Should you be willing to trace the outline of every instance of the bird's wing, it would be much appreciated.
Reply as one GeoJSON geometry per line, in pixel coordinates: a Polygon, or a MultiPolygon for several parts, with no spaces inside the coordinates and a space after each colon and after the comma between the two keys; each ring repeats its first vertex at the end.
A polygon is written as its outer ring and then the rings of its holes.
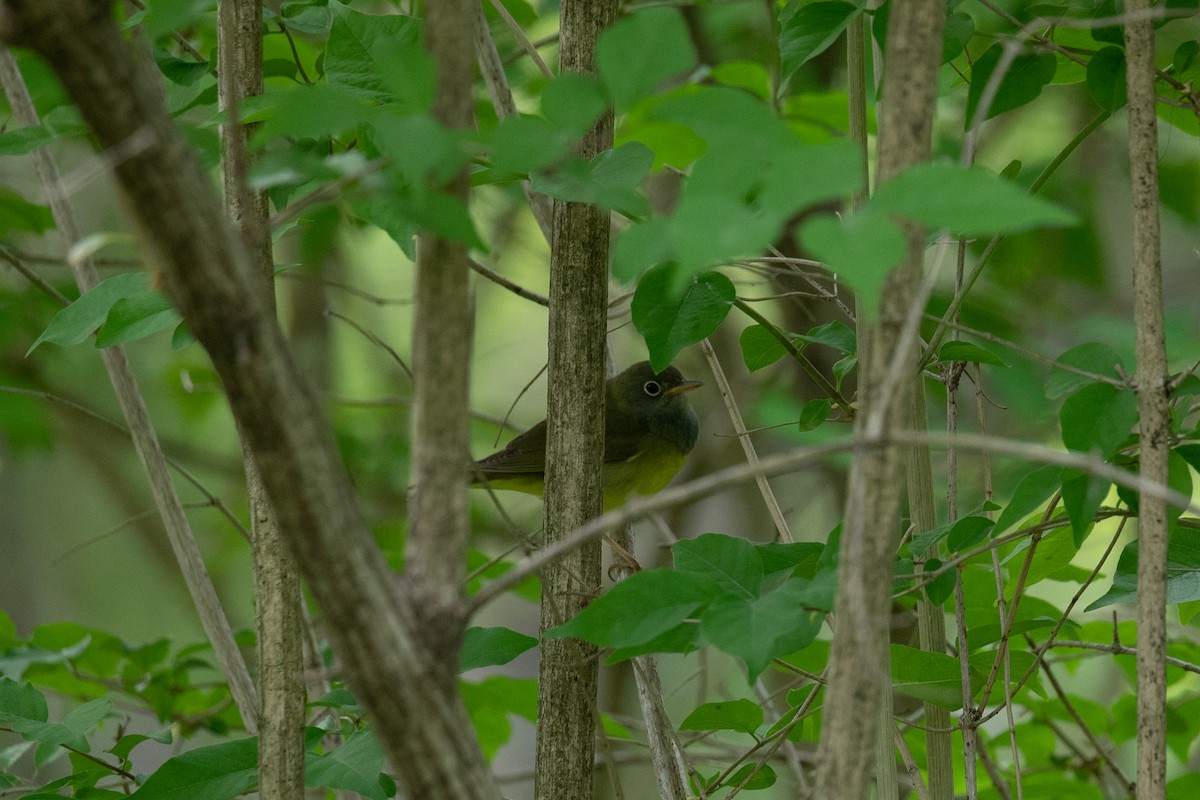
{"type": "Polygon", "coordinates": [[[543,421],[515,438],[503,449],[477,462],[477,466],[486,473],[518,474],[525,473],[544,473],[546,450],[546,423],[543,421]]]}
{"type": "Polygon", "coordinates": [[[610,464],[627,462],[639,455],[646,443],[644,431],[632,431],[626,435],[607,433],[605,442],[604,463],[610,464]]]}

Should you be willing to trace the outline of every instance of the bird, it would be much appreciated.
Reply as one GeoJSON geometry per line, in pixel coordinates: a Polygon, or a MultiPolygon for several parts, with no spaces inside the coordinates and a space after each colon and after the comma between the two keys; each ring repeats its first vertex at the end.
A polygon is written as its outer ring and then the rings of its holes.
{"type": "MultiPolygon", "coordinates": [[[[702,386],[702,382],[685,379],[677,368],[670,366],[657,373],[647,360],[633,365],[606,381],[603,479],[605,511],[618,507],[632,494],[652,495],[664,488],[681,468],[699,438],[699,419],[684,395],[702,386]]],[[[471,484],[544,496],[547,426],[544,420],[507,443],[507,447],[473,463],[471,484]]]]}

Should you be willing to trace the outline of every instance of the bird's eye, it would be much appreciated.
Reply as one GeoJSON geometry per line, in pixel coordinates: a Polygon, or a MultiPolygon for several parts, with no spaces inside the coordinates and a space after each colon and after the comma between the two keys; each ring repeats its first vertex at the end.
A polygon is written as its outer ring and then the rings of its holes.
{"type": "Polygon", "coordinates": [[[662,386],[657,382],[652,380],[646,382],[643,386],[643,390],[645,394],[651,397],[656,397],[662,393],[662,386]]]}

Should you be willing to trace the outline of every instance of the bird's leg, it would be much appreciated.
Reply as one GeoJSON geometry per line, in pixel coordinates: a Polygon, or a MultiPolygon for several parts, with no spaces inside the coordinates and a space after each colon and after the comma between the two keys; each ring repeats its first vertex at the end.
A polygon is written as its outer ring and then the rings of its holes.
{"type": "Polygon", "coordinates": [[[613,563],[609,569],[609,577],[613,580],[617,579],[613,574],[614,570],[628,570],[629,573],[640,571],[641,567],[639,563],[631,553],[612,539],[609,535],[605,534],[603,538],[610,547],[615,558],[623,563],[613,563]]]}

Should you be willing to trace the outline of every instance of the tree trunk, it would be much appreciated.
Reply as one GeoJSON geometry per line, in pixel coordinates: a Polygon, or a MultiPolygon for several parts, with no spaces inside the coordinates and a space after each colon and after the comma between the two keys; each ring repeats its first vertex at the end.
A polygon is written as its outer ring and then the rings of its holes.
{"type": "MultiPolygon", "coordinates": [[[[902,447],[887,445],[858,451],[852,466],[839,557],[839,579],[835,610],[837,625],[830,656],[830,679],[818,756],[817,796],[834,800],[859,800],[865,796],[877,721],[878,700],[890,676],[887,656],[891,577],[894,559],[904,451],[902,447]]],[[[894,7],[890,20],[884,82],[885,93],[880,117],[879,180],[881,184],[911,164],[929,157],[944,4],[935,0],[914,0],[894,7]]],[[[856,434],[873,436],[908,425],[916,341],[903,342],[901,334],[921,277],[924,248],[923,231],[909,227],[907,260],[888,276],[876,321],[867,326],[859,341],[860,403],[855,423],[856,434]],[[894,370],[900,380],[888,380],[894,370]]]]}
{"type": "MultiPolygon", "coordinates": [[[[586,203],[554,202],[550,281],[548,429],[545,495],[545,535],[548,546],[601,512],[608,256],[610,232],[609,212],[586,203]]],[[[593,646],[571,639],[542,639],[540,653],[535,795],[540,800],[592,800],[598,664],[593,646]]],[[[600,591],[601,565],[599,542],[592,542],[547,567],[542,576],[541,631],[569,620],[600,591]]],[[[560,72],[594,72],[595,45],[601,31],[616,19],[616,0],[565,0],[562,5],[560,27],[560,72]]],[[[613,146],[612,115],[606,113],[583,139],[578,152],[587,159],[613,146]]]]}

